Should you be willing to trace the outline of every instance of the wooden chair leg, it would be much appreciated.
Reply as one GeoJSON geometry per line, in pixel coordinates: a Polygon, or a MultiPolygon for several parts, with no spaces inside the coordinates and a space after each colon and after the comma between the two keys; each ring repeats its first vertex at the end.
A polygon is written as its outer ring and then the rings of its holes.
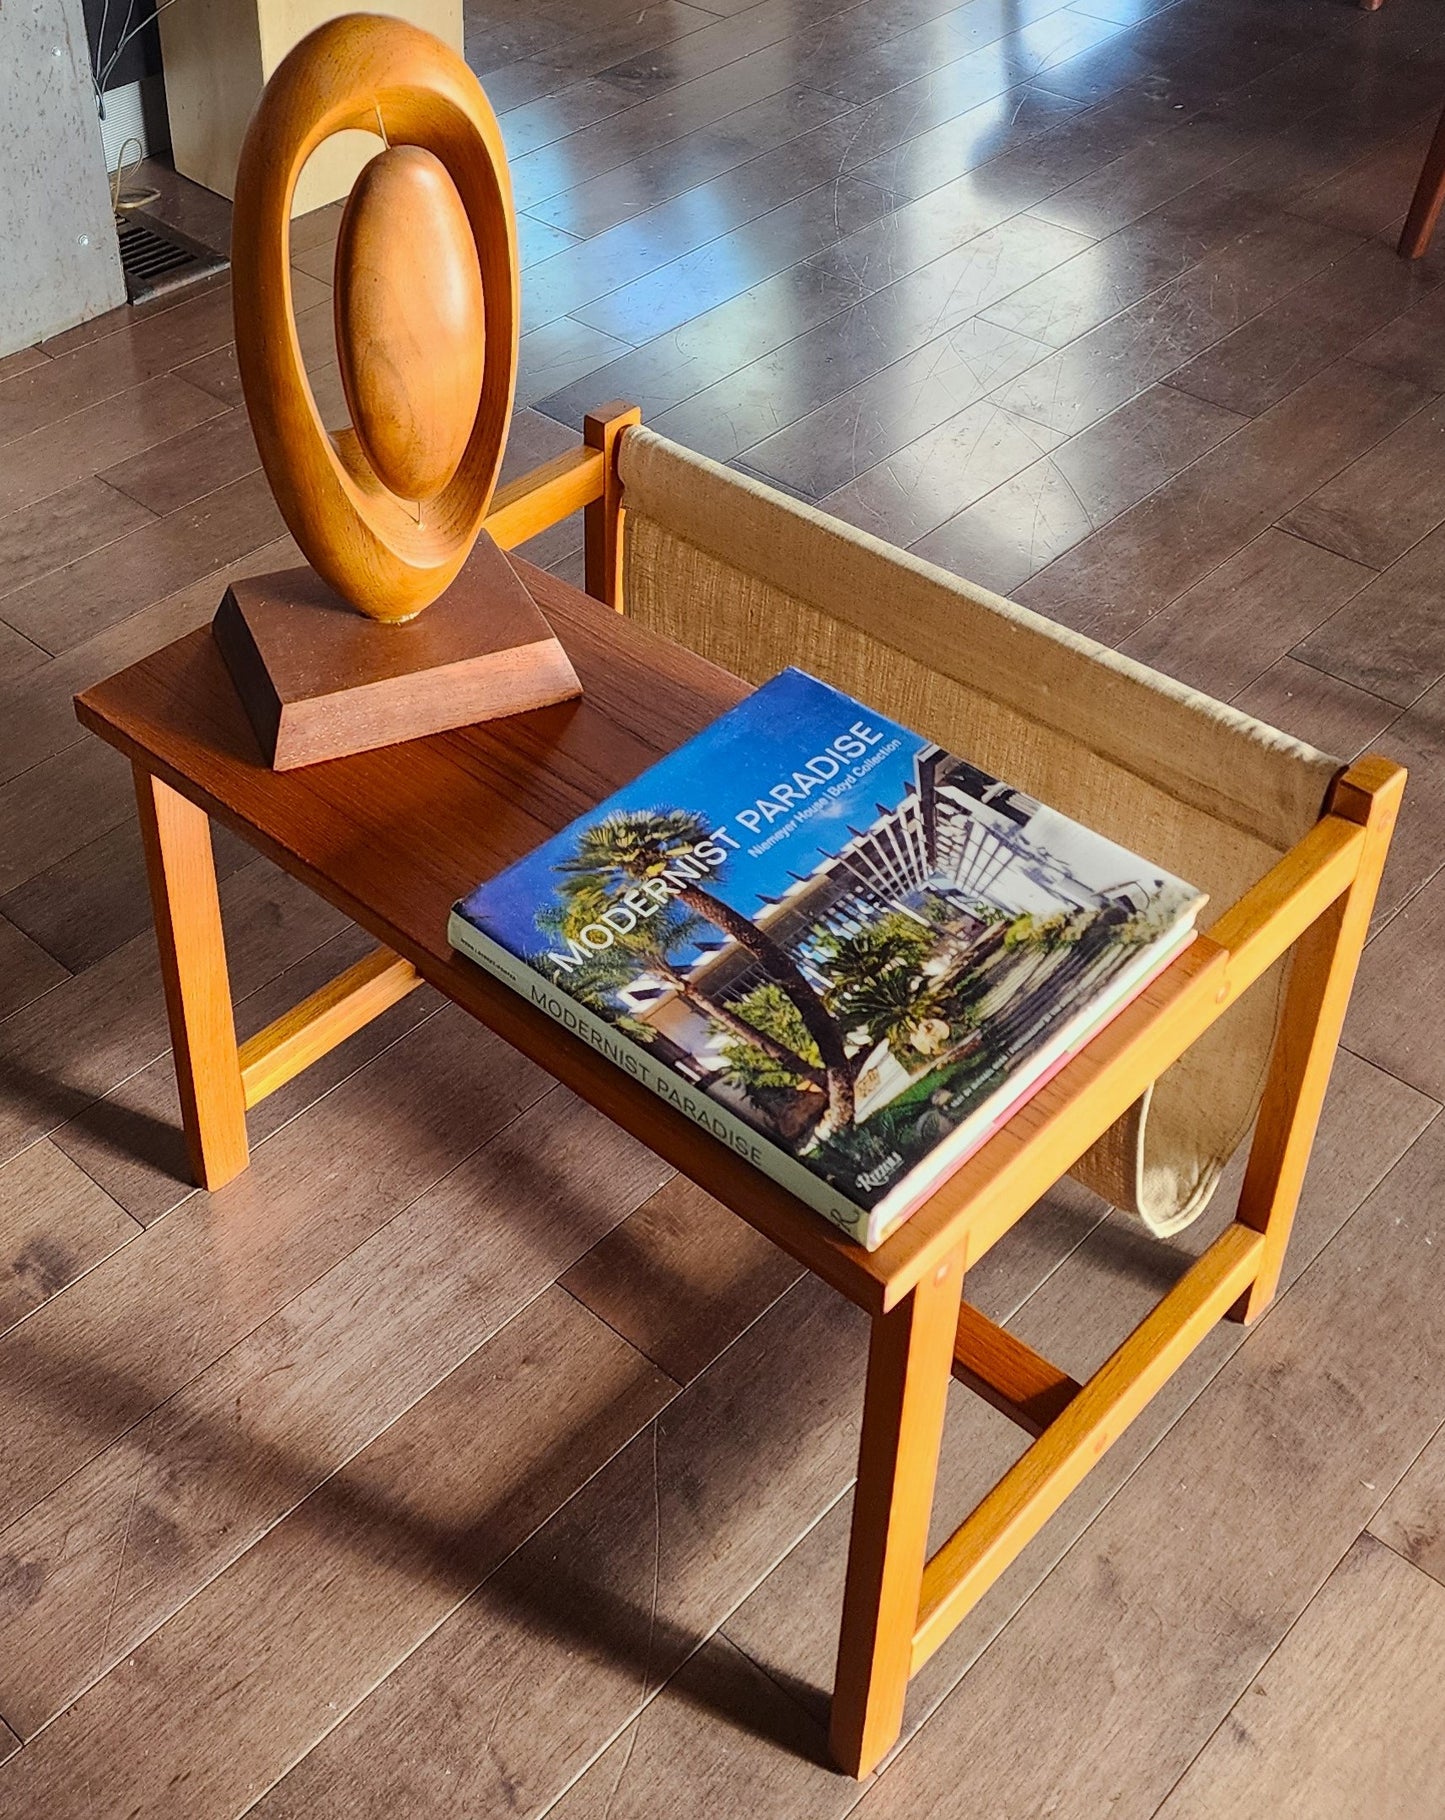
{"type": "Polygon", "coordinates": [[[617,471],[617,446],[624,430],[640,422],[640,408],[615,401],[584,417],[584,444],[601,451],[604,457],[603,497],[586,506],[584,516],[585,591],[621,612],[623,608],[621,566],[621,483],[617,471]]]}
{"type": "Polygon", "coordinates": [[[1418,259],[1428,250],[1445,196],[1445,113],[1442,114],[1425,160],[1398,246],[1401,256],[1411,259],[1418,259]]]}
{"type": "Polygon", "coordinates": [[[901,1728],[962,1287],[962,1257],[954,1255],[914,1289],[897,1308],[873,1320],[845,1594],[831,1716],[830,1745],[839,1767],[856,1778],[868,1775],[895,1741],[901,1728]]]}
{"type": "Polygon", "coordinates": [[[138,764],[135,768],[136,792],[185,1133],[194,1178],[199,1185],[214,1191],[246,1169],[248,1158],[244,1092],[234,1025],[208,816],[138,764]]]}
{"type": "Polygon", "coordinates": [[[1253,1321],[1265,1310],[1275,1293],[1357,967],[1364,943],[1405,780],[1403,769],[1387,759],[1371,757],[1350,768],[1334,785],[1329,810],[1366,828],[1365,846],[1353,885],[1296,943],[1284,1014],[1259,1115],[1237,1213],[1239,1222],[1265,1235],[1265,1247],[1256,1281],[1231,1312],[1236,1320],[1253,1321]]]}

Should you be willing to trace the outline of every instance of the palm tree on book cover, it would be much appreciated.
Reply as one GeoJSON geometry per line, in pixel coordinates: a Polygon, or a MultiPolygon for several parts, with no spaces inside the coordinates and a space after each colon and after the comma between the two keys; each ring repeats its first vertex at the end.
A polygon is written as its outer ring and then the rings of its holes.
{"type": "Polygon", "coordinates": [[[569,876],[568,890],[601,888],[611,893],[668,875],[679,902],[749,952],[767,975],[793,1003],[821,1058],[828,1097],[828,1124],[835,1129],[851,1127],[855,1114],[854,1065],[846,1051],[842,1033],[792,955],[766,931],[698,882],[679,876],[679,868],[692,864],[693,849],[711,840],[711,826],[693,811],[671,810],[617,812],[581,831],[575,855],[557,868],[569,876]]]}
{"type": "MultiPolygon", "coordinates": [[[[778,1069],[826,1090],[825,1073],[768,1030],[704,991],[680,968],[674,956],[678,950],[696,941],[704,920],[671,906],[617,938],[612,948],[590,953],[579,968],[570,968],[560,981],[572,996],[595,1009],[609,1010],[613,993],[634,983],[639,972],[656,974],[700,1016],[736,1040],[756,1048],[778,1069]]],[[[599,919],[611,896],[591,880],[572,886],[565,903],[536,915],[537,927],[563,942],[599,919]]]]}

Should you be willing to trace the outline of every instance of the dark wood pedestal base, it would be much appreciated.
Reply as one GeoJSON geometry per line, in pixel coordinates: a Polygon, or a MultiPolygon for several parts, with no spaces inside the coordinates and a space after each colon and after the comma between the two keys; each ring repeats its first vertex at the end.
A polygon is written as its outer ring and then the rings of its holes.
{"type": "Polygon", "coordinates": [[[307,567],[238,580],[229,588],[213,621],[213,632],[269,764],[286,770],[550,705],[582,694],[574,669],[540,610],[501,551],[484,535],[465,568],[447,591],[413,620],[397,625],[372,621],[349,606],[307,567]]]}

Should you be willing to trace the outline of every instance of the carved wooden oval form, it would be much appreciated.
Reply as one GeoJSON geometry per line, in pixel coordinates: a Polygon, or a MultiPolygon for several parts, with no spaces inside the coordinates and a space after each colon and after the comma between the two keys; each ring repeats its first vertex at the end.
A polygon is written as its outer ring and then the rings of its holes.
{"type": "Polygon", "coordinates": [[[456,473],[471,435],[481,389],[485,352],[483,288],[474,240],[462,200],[445,166],[428,149],[400,144],[381,153],[364,168],[350,193],[339,228],[335,264],[335,321],[340,374],[356,437],[379,480],[406,501],[427,501],[440,492],[456,473]]]}
{"type": "MultiPolygon", "coordinates": [[[[459,574],[482,528],[496,485],[511,414],[517,364],[519,295],[516,229],[505,150],[494,113],[465,60],[434,36],[397,18],[354,12],[325,22],[294,46],[274,72],[253,114],[239,159],[232,224],[232,276],[236,356],[260,459],[288,528],[317,574],[358,610],[377,621],[405,622],[437,598],[459,574]],[[359,324],[343,332],[352,398],[401,497],[382,478],[353,428],[333,437],[322,423],[306,375],[286,272],[290,262],[290,221],[297,177],[315,148],[337,132],[378,128],[378,106],[392,146],[423,149],[441,164],[462,203],[480,276],[485,333],[472,341],[472,361],[483,361],[479,399],[471,360],[466,385],[450,379],[434,389],[435,348],[404,354],[406,370],[428,389],[426,406],[403,396],[394,409],[380,401],[380,385],[357,385],[356,365],[372,361],[358,281],[345,281],[359,324]],[[437,390],[443,391],[449,447],[458,416],[472,422],[464,451],[450,479],[421,506],[405,495],[449,465],[442,457],[395,459],[399,420],[426,425],[437,390]]],[[[376,217],[377,259],[395,263],[402,244],[416,254],[394,306],[413,343],[431,333],[412,324],[411,307],[435,309],[435,295],[421,283],[431,264],[414,219],[376,217]]],[[[374,255],[358,246],[346,261],[358,274],[374,255]]]]}

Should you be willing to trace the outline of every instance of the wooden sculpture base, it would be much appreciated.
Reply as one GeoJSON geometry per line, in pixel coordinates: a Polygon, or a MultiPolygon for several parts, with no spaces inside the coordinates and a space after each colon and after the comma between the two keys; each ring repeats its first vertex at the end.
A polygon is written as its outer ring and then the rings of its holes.
{"type": "Polygon", "coordinates": [[[411,621],[398,625],[375,622],[350,607],[307,567],[238,580],[228,589],[213,622],[213,633],[270,765],[282,771],[579,697],[582,686],[555,635],[502,552],[484,535],[453,586],[411,621]]]}

